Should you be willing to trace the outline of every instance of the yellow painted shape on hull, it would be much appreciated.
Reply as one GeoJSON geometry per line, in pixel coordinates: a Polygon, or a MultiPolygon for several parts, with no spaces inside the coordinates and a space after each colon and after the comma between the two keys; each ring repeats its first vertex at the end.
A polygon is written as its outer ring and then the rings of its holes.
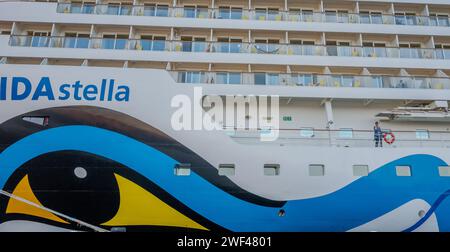
{"type": "Polygon", "coordinates": [[[115,216],[111,220],[101,225],[110,226],[122,226],[143,225],[162,226],[183,227],[196,229],[207,230],[206,228],[184,215],[159,199],[159,198],[127,179],[115,174],[120,191],[120,203],[119,208],[115,216]]]}
{"type": "MultiPolygon", "coordinates": [[[[68,223],[54,214],[43,209],[37,207],[15,199],[10,197],[6,211],[7,214],[11,214],[13,213],[18,214],[22,214],[39,217],[51,220],[62,223],[68,223]]],[[[25,199],[42,207],[43,206],[39,201],[33,192],[29,183],[28,176],[27,174],[18,184],[14,190],[12,194],[15,196],[25,199]]]]}

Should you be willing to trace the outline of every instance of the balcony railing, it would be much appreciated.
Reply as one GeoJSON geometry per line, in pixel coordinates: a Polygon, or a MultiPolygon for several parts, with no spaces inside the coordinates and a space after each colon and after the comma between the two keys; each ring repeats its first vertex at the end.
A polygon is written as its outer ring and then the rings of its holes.
{"type": "Polygon", "coordinates": [[[208,19],[221,19],[275,21],[307,22],[341,23],[364,24],[412,25],[419,26],[435,26],[450,27],[450,20],[448,16],[396,15],[391,14],[371,13],[330,12],[330,11],[321,12],[307,11],[284,11],[257,9],[227,8],[185,7],[171,7],[168,5],[135,5],[76,3],[58,3],[57,12],[62,13],[90,14],[107,15],[136,16],[176,17],[208,19]]]}
{"type": "Polygon", "coordinates": [[[154,51],[221,53],[245,53],[258,54],[281,55],[319,56],[360,57],[369,57],[376,58],[380,57],[395,58],[436,59],[450,60],[450,49],[420,48],[377,47],[347,46],[321,45],[269,44],[239,42],[183,41],[113,38],[64,37],[56,36],[49,37],[42,36],[11,35],[10,42],[10,46],[37,47],[64,48],[81,48],[104,49],[154,51]]]}
{"type": "MultiPolygon", "coordinates": [[[[334,130],[306,128],[302,129],[277,129],[279,137],[274,141],[269,141],[261,142],[262,138],[267,137],[274,134],[273,129],[256,129],[252,130],[246,129],[239,129],[228,127],[223,130],[234,140],[243,144],[250,144],[258,142],[270,144],[319,146],[340,147],[344,148],[365,147],[375,147],[374,135],[373,131],[367,130],[342,129],[334,130]]],[[[388,148],[450,148],[450,132],[446,131],[436,131],[418,130],[418,131],[384,130],[395,135],[395,141],[391,144],[383,143],[383,147],[377,149],[388,148]]]]}
{"type": "Polygon", "coordinates": [[[171,71],[171,74],[175,81],[181,83],[204,84],[223,84],[246,85],[281,86],[325,87],[329,87],[368,88],[386,88],[419,89],[450,89],[450,78],[418,76],[398,76],[376,75],[351,75],[329,74],[297,74],[253,72],[217,72],[195,71],[171,71]]]}

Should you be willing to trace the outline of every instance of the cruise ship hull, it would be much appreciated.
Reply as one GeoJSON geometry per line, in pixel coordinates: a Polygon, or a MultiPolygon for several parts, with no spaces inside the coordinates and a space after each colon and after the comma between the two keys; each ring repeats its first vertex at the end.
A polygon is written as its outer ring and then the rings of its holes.
{"type": "Polygon", "coordinates": [[[171,124],[171,117],[176,109],[171,106],[173,96],[184,94],[193,98],[193,86],[175,83],[166,71],[158,70],[41,66],[1,65],[2,87],[0,96],[0,150],[0,231],[86,231],[93,227],[103,230],[122,228],[128,231],[174,231],[187,230],[248,232],[351,231],[450,231],[450,180],[444,176],[439,176],[438,167],[447,167],[450,160],[447,146],[409,146],[398,148],[375,148],[368,146],[325,145],[284,142],[267,143],[238,141],[224,131],[211,130],[174,130],[171,124]],[[327,164],[326,176],[308,176],[308,164],[327,164]],[[354,176],[348,167],[365,163],[371,168],[368,176],[354,176]],[[221,176],[218,172],[219,164],[235,164],[235,176],[221,176]],[[279,176],[265,176],[263,170],[264,164],[279,164],[279,176]],[[190,176],[177,176],[173,170],[183,164],[190,164],[190,176]],[[396,176],[398,166],[410,166],[413,176],[396,176]],[[85,90],[90,84],[96,91],[89,92],[85,90]]]}

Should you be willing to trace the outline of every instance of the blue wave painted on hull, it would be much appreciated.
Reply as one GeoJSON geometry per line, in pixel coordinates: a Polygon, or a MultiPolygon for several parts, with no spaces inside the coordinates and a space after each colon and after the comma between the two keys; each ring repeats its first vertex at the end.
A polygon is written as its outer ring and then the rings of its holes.
{"type": "MultiPolygon", "coordinates": [[[[450,179],[446,177],[439,177],[437,167],[447,164],[440,159],[430,155],[413,155],[396,160],[377,169],[367,177],[363,177],[332,193],[314,198],[288,201],[283,208],[286,212],[285,217],[278,217],[279,209],[252,204],[229,195],[193,172],[189,177],[173,176],[173,168],[177,161],[153,148],[126,136],[106,130],[87,126],[67,126],[42,131],[31,135],[17,142],[0,154],[0,186],[3,187],[7,179],[16,169],[29,160],[45,153],[64,150],[75,150],[88,152],[112,159],[138,172],[152,181],[189,207],[206,218],[230,230],[237,231],[345,231],[366,223],[414,199],[420,198],[428,202],[436,202],[440,195],[450,189],[450,179]],[[395,165],[412,165],[413,177],[397,177],[395,173],[395,165]]],[[[450,231],[450,200],[441,203],[435,211],[441,231],[450,231]]]]}
{"type": "MultiPolygon", "coordinates": [[[[450,190],[447,191],[441,195],[439,197],[436,201],[430,208],[424,216],[423,218],[422,218],[416,223],[412,226],[404,230],[403,232],[411,232],[415,230],[420,227],[423,223],[425,223],[442,203],[446,200],[449,195],[450,197],[450,190]]],[[[449,214],[447,211],[447,215],[449,214]]]]}

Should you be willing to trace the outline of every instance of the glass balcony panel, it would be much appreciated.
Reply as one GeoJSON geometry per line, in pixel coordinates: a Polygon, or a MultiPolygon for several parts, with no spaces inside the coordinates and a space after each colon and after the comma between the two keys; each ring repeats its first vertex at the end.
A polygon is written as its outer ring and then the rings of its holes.
{"type": "Polygon", "coordinates": [[[410,52],[411,58],[416,58],[414,59],[421,58],[422,58],[422,49],[412,48],[410,48],[410,52]]]}
{"type": "Polygon", "coordinates": [[[383,78],[380,76],[373,76],[375,77],[371,77],[371,87],[378,88],[382,88],[383,86],[383,78]]]}
{"type": "Polygon", "coordinates": [[[181,42],[182,46],[182,51],[185,52],[191,52],[192,50],[192,42],[188,41],[183,41],[181,42]]]}
{"type": "Polygon", "coordinates": [[[142,50],[151,51],[152,49],[153,41],[149,39],[142,39],[141,38],[140,43],[142,50]]]}
{"type": "Polygon", "coordinates": [[[208,8],[197,8],[196,17],[199,18],[208,18],[209,16],[209,12],[208,8]]]}
{"type": "Polygon", "coordinates": [[[279,79],[279,75],[277,74],[267,74],[267,85],[278,85],[280,84],[279,79]]]}
{"type": "Polygon", "coordinates": [[[450,26],[449,17],[445,16],[439,16],[438,18],[438,22],[439,26],[443,26],[446,27],[450,26]]]}
{"type": "Polygon", "coordinates": [[[266,20],[267,12],[266,10],[256,10],[255,13],[255,19],[258,20],[266,20]]]}
{"type": "Polygon", "coordinates": [[[76,47],[79,48],[89,48],[89,38],[87,37],[79,37],[78,36],[77,41],[76,47]]]}
{"type": "Polygon", "coordinates": [[[383,24],[383,18],[382,14],[371,14],[371,23],[374,24],[383,24]]]}
{"type": "Polygon", "coordinates": [[[364,57],[375,57],[375,52],[373,47],[363,47],[363,53],[364,57]]]}
{"type": "Polygon", "coordinates": [[[156,12],[156,6],[144,6],[144,8],[143,15],[146,16],[155,16],[156,12]]]}
{"type": "Polygon", "coordinates": [[[230,43],[226,42],[217,42],[215,48],[218,51],[216,52],[225,53],[229,53],[230,51],[230,43]]]}
{"type": "Polygon", "coordinates": [[[288,55],[300,55],[304,54],[302,52],[302,45],[290,44],[288,47],[288,55]]]}
{"type": "Polygon", "coordinates": [[[216,83],[219,84],[228,84],[228,74],[226,73],[217,73],[216,76],[216,83]]]}
{"type": "Polygon", "coordinates": [[[338,50],[337,46],[327,46],[327,55],[330,56],[338,56],[338,50]]]}
{"type": "Polygon", "coordinates": [[[403,15],[396,15],[395,18],[395,23],[398,25],[405,25],[407,24],[406,19],[407,18],[403,15]]]}
{"type": "Polygon", "coordinates": [[[241,84],[242,82],[241,78],[242,78],[240,73],[229,73],[228,85],[229,84],[241,84]]]}
{"type": "Polygon", "coordinates": [[[354,77],[350,76],[343,76],[342,81],[342,86],[345,87],[353,87],[354,77]]]}
{"type": "Polygon", "coordinates": [[[231,8],[231,14],[230,18],[233,19],[237,19],[239,20],[243,18],[243,10],[240,8],[231,8]]]}
{"type": "Polygon", "coordinates": [[[82,13],[87,14],[92,14],[94,13],[95,5],[96,4],[92,4],[86,3],[83,5],[82,13]]]}
{"type": "Polygon", "coordinates": [[[241,52],[242,44],[243,43],[237,43],[231,42],[229,45],[229,52],[232,53],[239,53],[241,52]]]}
{"type": "Polygon", "coordinates": [[[435,16],[430,16],[429,22],[430,26],[438,26],[438,18],[435,16]]]}
{"type": "Polygon", "coordinates": [[[156,9],[156,16],[161,17],[168,17],[169,12],[169,8],[168,6],[158,5],[156,9]]]}
{"type": "Polygon", "coordinates": [[[257,53],[268,53],[268,47],[266,43],[255,43],[254,45],[253,43],[254,50],[255,48],[254,52],[257,53]]]}
{"type": "Polygon", "coordinates": [[[384,57],[388,56],[386,54],[386,48],[384,47],[376,47],[374,48],[375,56],[378,57],[384,57]]]}
{"type": "Polygon", "coordinates": [[[444,50],[442,49],[437,49],[435,50],[436,58],[439,59],[443,59],[445,58],[444,54],[444,50]]]}
{"type": "Polygon", "coordinates": [[[418,21],[417,23],[417,19],[416,16],[408,15],[406,15],[406,24],[409,25],[417,25],[418,21]]]}
{"type": "Polygon", "coordinates": [[[120,6],[118,5],[108,5],[107,7],[107,11],[106,13],[110,15],[118,15],[120,10],[120,6]]]}
{"type": "Polygon", "coordinates": [[[336,23],[337,21],[337,16],[336,12],[332,11],[330,12],[326,11],[328,12],[325,12],[325,21],[331,23],[336,23]]]}
{"type": "MultiPolygon", "coordinates": [[[[338,12],[337,18],[337,22],[340,23],[349,23],[350,15],[347,13],[342,13],[338,12]]],[[[351,22],[354,23],[356,22],[351,22]]]]}
{"type": "Polygon", "coordinates": [[[34,47],[48,47],[49,45],[49,41],[50,41],[49,37],[45,36],[34,36],[32,37],[31,46],[34,47]]]}
{"type": "Polygon", "coordinates": [[[155,51],[165,51],[166,47],[166,41],[164,40],[156,40],[152,41],[152,46],[153,44],[152,50],[155,51]]]}
{"type": "Polygon", "coordinates": [[[282,45],[278,44],[273,44],[269,43],[268,45],[267,43],[267,53],[273,54],[277,54],[281,53],[282,45]]]}
{"type": "Polygon", "coordinates": [[[74,3],[73,2],[70,6],[70,13],[82,13],[82,4],[74,3]]]}
{"type": "Polygon", "coordinates": [[[281,21],[281,15],[279,11],[271,10],[269,10],[268,13],[268,20],[275,21],[281,21]]]}
{"type": "Polygon", "coordinates": [[[302,48],[302,53],[303,55],[312,56],[316,54],[314,53],[316,48],[316,46],[312,45],[311,45],[303,45],[302,48]]]}
{"type": "Polygon", "coordinates": [[[230,8],[226,8],[225,6],[225,8],[221,7],[220,9],[219,7],[219,14],[218,18],[221,19],[230,19],[231,17],[231,13],[230,8]]]}
{"type": "Polygon", "coordinates": [[[429,17],[422,16],[418,16],[417,19],[417,24],[415,25],[428,26],[429,26],[429,17]]]}
{"type": "Polygon", "coordinates": [[[122,5],[120,9],[120,15],[131,15],[132,13],[132,6],[124,5],[122,5]]]}
{"type": "Polygon", "coordinates": [[[126,39],[116,39],[115,45],[115,49],[126,49],[127,43],[128,40],[126,39]]]}
{"type": "Polygon", "coordinates": [[[410,58],[412,57],[410,48],[400,48],[400,57],[403,58],[410,58]]]}
{"type": "MultiPolygon", "coordinates": [[[[302,21],[305,22],[312,22],[317,21],[314,16],[314,15],[313,11],[302,11],[302,21]]],[[[321,18],[321,13],[317,13],[320,14],[319,21],[321,18]]]]}
{"type": "Polygon", "coordinates": [[[450,59],[450,49],[443,49],[443,54],[445,59],[450,59]]]}
{"type": "Polygon", "coordinates": [[[192,43],[192,48],[194,52],[206,52],[207,44],[206,42],[200,41],[196,41],[192,43]]]}
{"type": "Polygon", "coordinates": [[[64,40],[63,47],[66,48],[75,48],[76,46],[76,37],[65,37],[64,40]]]}
{"type": "Polygon", "coordinates": [[[102,41],[102,49],[114,49],[115,39],[113,38],[103,38],[102,41]]]}
{"type": "Polygon", "coordinates": [[[184,7],[184,17],[189,18],[194,18],[195,16],[195,12],[196,12],[194,7],[184,7]]]}
{"type": "Polygon", "coordinates": [[[371,22],[369,13],[361,13],[360,16],[360,22],[364,24],[370,24],[371,22]]]}
{"type": "Polygon", "coordinates": [[[266,85],[266,74],[264,73],[255,73],[254,75],[254,79],[255,85],[266,85]]]}
{"type": "Polygon", "coordinates": [[[348,57],[352,56],[352,48],[347,46],[339,46],[338,49],[338,55],[341,56],[348,57]]]}

